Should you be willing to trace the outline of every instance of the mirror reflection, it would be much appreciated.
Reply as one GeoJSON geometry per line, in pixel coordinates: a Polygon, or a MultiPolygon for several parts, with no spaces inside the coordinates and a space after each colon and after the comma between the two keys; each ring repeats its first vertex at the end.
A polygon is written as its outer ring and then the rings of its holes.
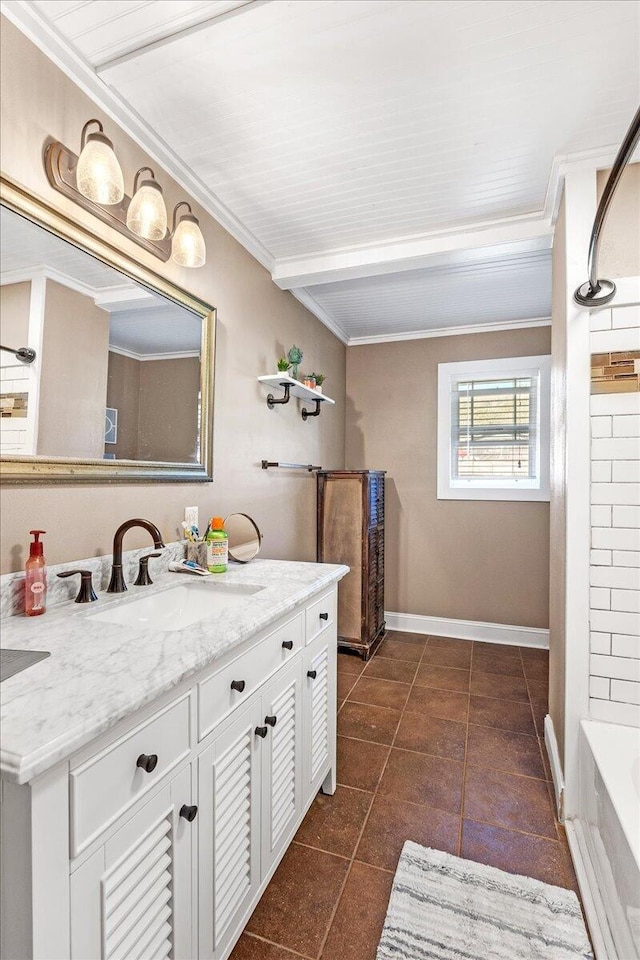
{"type": "Polygon", "coordinates": [[[200,462],[202,317],[152,291],[29,220],[3,207],[0,211],[2,266],[0,276],[0,343],[15,348],[29,346],[36,350],[36,361],[25,365],[10,352],[0,351],[0,453],[4,456],[120,460],[187,464],[200,462]]]}
{"type": "Polygon", "coordinates": [[[255,558],[260,550],[262,536],[254,520],[246,514],[240,513],[235,513],[228,516],[224,522],[224,528],[227,533],[229,544],[228,549],[230,558],[237,562],[246,563],[255,558]]]}

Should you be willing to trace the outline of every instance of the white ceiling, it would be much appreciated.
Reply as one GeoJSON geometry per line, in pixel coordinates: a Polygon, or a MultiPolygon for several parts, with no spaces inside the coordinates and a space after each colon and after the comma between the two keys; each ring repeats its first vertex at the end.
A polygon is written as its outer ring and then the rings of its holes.
{"type": "Polygon", "coordinates": [[[20,5],[52,28],[153,131],[156,156],[162,149],[185,165],[201,199],[215,211],[226,210],[232,230],[270,267],[279,286],[290,289],[347,339],[460,325],[541,316],[550,315],[549,249],[552,230],[554,157],[619,144],[636,107],[640,85],[638,49],[639,4],[625,0],[278,0],[247,2],[141,2],[137,0],[37,0],[25,4],[7,3],[11,16],[20,5]],[[457,250],[455,270],[442,253],[457,250]]]}
{"type": "Polygon", "coordinates": [[[110,313],[109,340],[111,346],[140,358],[161,355],[198,354],[201,342],[201,319],[186,309],[147,289],[94,257],[11,211],[2,208],[0,219],[0,247],[2,251],[2,267],[0,283],[13,283],[43,275],[91,297],[98,305],[110,313]]]}

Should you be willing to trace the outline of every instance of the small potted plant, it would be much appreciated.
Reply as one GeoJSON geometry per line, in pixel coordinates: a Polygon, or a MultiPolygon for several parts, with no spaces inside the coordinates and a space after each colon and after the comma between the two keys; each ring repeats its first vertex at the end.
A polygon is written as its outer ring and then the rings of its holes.
{"type": "Polygon", "coordinates": [[[303,353],[301,349],[294,345],[288,352],[287,356],[292,368],[292,377],[297,380],[298,378],[298,368],[303,358],[303,353]]]}
{"type": "Polygon", "coordinates": [[[322,385],[326,378],[327,377],[323,374],[314,373],[313,377],[314,375],[316,385],[315,389],[322,394],[322,385]]]}
{"type": "Polygon", "coordinates": [[[291,365],[289,361],[286,357],[278,358],[277,365],[277,369],[279,373],[287,374],[289,370],[291,365]]]}
{"type": "Polygon", "coordinates": [[[315,389],[316,383],[315,378],[313,374],[306,374],[302,375],[302,384],[309,389],[315,389]]]}

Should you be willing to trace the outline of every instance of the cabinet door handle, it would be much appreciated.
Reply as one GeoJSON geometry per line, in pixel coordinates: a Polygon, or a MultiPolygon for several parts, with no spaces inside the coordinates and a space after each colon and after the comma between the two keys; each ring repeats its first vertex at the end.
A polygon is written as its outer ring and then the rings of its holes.
{"type": "Polygon", "coordinates": [[[275,716],[267,716],[266,715],[264,723],[274,728],[277,722],[277,717],[275,716]]]}
{"type": "Polygon", "coordinates": [[[282,646],[284,649],[291,650],[293,649],[293,641],[291,640],[286,640],[282,642],[282,646]]]}
{"type": "Polygon", "coordinates": [[[267,735],[268,731],[268,726],[257,726],[254,731],[256,735],[264,739],[267,735]]]}
{"type": "Polygon", "coordinates": [[[317,671],[315,670],[309,670],[308,672],[307,670],[307,675],[310,679],[315,680],[317,676],[317,671]]]}
{"type": "Polygon", "coordinates": [[[319,614],[319,617],[321,620],[328,621],[329,617],[329,613],[328,612],[324,612],[319,614]]]}
{"type": "Polygon", "coordinates": [[[193,821],[197,815],[198,809],[197,805],[188,805],[184,804],[181,808],[179,812],[179,816],[185,819],[189,822],[193,821]]]}
{"type": "Polygon", "coordinates": [[[154,754],[150,755],[141,754],[137,759],[136,766],[141,768],[150,774],[156,768],[158,761],[158,756],[154,754]]]}
{"type": "Polygon", "coordinates": [[[244,680],[233,680],[231,683],[231,689],[241,693],[244,691],[246,684],[244,680]]]}

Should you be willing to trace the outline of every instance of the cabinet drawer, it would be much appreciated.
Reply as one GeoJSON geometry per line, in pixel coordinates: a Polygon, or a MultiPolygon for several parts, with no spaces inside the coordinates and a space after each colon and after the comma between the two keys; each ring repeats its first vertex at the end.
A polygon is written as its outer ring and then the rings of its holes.
{"type": "Polygon", "coordinates": [[[103,830],[113,822],[190,753],[190,693],[187,694],[127,733],[94,756],[70,772],[71,834],[71,856],[75,857],[103,830]],[[141,755],[157,757],[156,766],[149,772],[136,764],[141,755]]]}
{"type": "Polygon", "coordinates": [[[230,711],[245,701],[266,678],[294,655],[303,646],[303,615],[299,614],[228,665],[220,669],[198,684],[198,739],[202,740],[230,711]]]}
{"type": "Polygon", "coordinates": [[[336,620],[336,591],[334,589],[316,601],[308,606],[306,610],[306,644],[310,643],[324,630],[330,627],[334,627],[336,620]]]}

